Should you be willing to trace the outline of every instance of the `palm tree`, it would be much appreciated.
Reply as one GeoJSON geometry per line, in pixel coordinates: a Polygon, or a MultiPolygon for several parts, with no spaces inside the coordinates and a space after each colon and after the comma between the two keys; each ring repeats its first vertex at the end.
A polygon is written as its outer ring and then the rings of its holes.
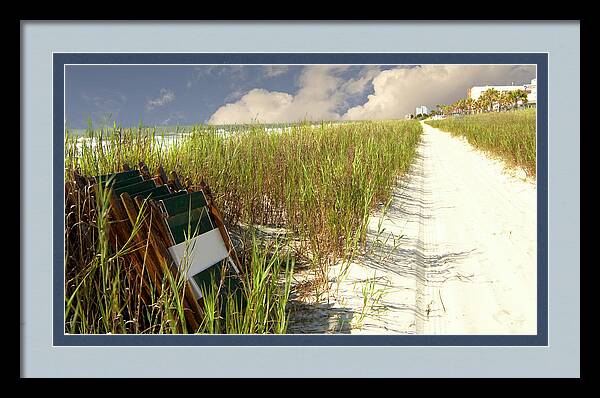
{"type": "Polygon", "coordinates": [[[511,92],[507,91],[504,91],[500,93],[499,98],[499,104],[500,110],[507,110],[512,105],[513,101],[512,97],[511,92]]]}
{"type": "Polygon", "coordinates": [[[519,106],[518,105],[519,101],[523,102],[522,103],[522,104],[526,104],[528,100],[526,95],[528,95],[526,91],[522,89],[517,89],[519,90],[515,90],[510,93],[511,100],[513,107],[519,106]]]}
{"type": "Polygon", "coordinates": [[[477,101],[477,106],[478,110],[480,113],[485,112],[487,112],[489,107],[489,97],[483,93],[479,96],[479,97],[477,101]]]}
{"type": "Polygon", "coordinates": [[[500,96],[500,92],[496,89],[490,88],[483,92],[480,96],[478,100],[481,101],[482,108],[486,111],[491,111],[496,103],[498,102],[500,96]]]}
{"type": "Polygon", "coordinates": [[[475,112],[479,113],[483,112],[483,101],[481,100],[481,96],[475,100],[475,112]]]}
{"type": "Polygon", "coordinates": [[[465,101],[466,110],[467,109],[469,114],[473,114],[476,106],[476,101],[471,98],[467,98],[465,101]]]}
{"type": "Polygon", "coordinates": [[[459,101],[461,100],[457,100],[451,104],[452,109],[452,113],[459,113],[459,101]]]}
{"type": "Polygon", "coordinates": [[[459,113],[459,101],[461,100],[458,100],[451,104],[452,112],[453,113],[459,113]]]}
{"type": "Polygon", "coordinates": [[[467,113],[466,112],[468,108],[466,99],[460,99],[458,102],[458,109],[461,114],[467,113]]]}

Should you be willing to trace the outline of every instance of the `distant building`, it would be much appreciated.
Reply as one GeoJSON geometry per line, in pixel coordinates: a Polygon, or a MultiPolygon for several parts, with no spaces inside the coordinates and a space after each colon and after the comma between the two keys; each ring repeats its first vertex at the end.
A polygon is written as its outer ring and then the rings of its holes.
{"type": "Polygon", "coordinates": [[[422,114],[424,115],[429,113],[429,112],[428,108],[424,105],[418,107],[416,107],[416,110],[415,115],[422,114]]]}
{"type": "MultiPolygon", "coordinates": [[[[476,100],[480,97],[482,93],[489,89],[494,89],[500,92],[505,92],[519,90],[523,90],[527,92],[528,105],[535,105],[537,102],[537,79],[532,79],[530,83],[522,85],[500,86],[494,86],[490,85],[482,86],[474,86],[468,89],[467,90],[467,97],[476,100]]],[[[494,104],[495,109],[500,105],[494,104]]]]}
{"type": "Polygon", "coordinates": [[[524,88],[528,95],[527,96],[527,103],[530,105],[536,105],[537,103],[537,79],[532,79],[530,83],[531,84],[526,84],[525,83],[524,88]]]}
{"type": "Polygon", "coordinates": [[[519,90],[523,90],[526,88],[522,85],[500,86],[495,86],[487,85],[485,86],[474,86],[468,89],[467,90],[467,98],[471,99],[476,100],[480,97],[482,93],[489,89],[494,89],[500,92],[505,92],[519,90]]]}

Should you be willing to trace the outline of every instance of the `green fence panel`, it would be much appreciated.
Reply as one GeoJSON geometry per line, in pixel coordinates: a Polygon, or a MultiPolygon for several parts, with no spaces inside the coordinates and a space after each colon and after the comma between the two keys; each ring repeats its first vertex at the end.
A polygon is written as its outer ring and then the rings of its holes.
{"type": "MultiPolygon", "coordinates": [[[[224,287],[221,291],[221,297],[225,297],[230,296],[237,301],[238,307],[239,309],[243,309],[246,304],[246,298],[244,294],[242,281],[240,277],[231,267],[227,262],[227,260],[223,260],[204,270],[199,273],[195,274],[192,278],[201,291],[208,292],[212,289],[212,284],[211,280],[214,279],[217,286],[218,287],[223,272],[225,272],[224,287]]],[[[222,306],[220,310],[221,316],[225,317],[225,300],[221,300],[222,306]]]]}
{"type": "Polygon", "coordinates": [[[210,214],[207,207],[193,209],[189,212],[180,213],[171,217],[167,218],[167,223],[176,245],[178,244],[209,231],[216,227],[214,220],[210,214]]]}
{"type": "Polygon", "coordinates": [[[127,170],[129,171],[125,171],[117,173],[108,174],[97,176],[95,178],[98,183],[107,181],[109,177],[114,176],[113,180],[114,182],[118,182],[131,178],[138,176],[140,176],[140,174],[139,170],[127,170]]]}
{"type": "Polygon", "coordinates": [[[206,207],[207,203],[205,196],[201,190],[196,192],[191,192],[184,196],[177,196],[162,200],[164,208],[169,216],[173,216],[180,213],[187,213],[191,209],[206,207]]]}
{"type": "Polygon", "coordinates": [[[223,268],[223,261],[219,261],[219,262],[204,270],[196,274],[192,277],[194,281],[201,291],[206,292],[210,290],[211,286],[211,279],[214,279],[216,284],[218,285],[221,277],[221,273],[223,268]]]}
{"type": "Polygon", "coordinates": [[[154,199],[158,201],[185,195],[189,194],[188,193],[188,192],[184,190],[176,192],[175,192],[164,195],[157,196],[152,199],[154,199]]]}
{"type": "Polygon", "coordinates": [[[140,175],[127,179],[119,181],[114,181],[111,185],[112,189],[117,189],[125,186],[144,181],[142,176],[140,175]]]}
{"type": "Polygon", "coordinates": [[[161,185],[161,186],[156,187],[149,190],[143,191],[136,194],[133,196],[140,196],[144,198],[151,198],[155,199],[158,196],[163,196],[169,194],[170,192],[169,188],[165,185],[161,185]]]}
{"type": "Polygon", "coordinates": [[[137,194],[141,192],[156,188],[156,183],[152,180],[147,180],[140,182],[114,189],[113,192],[118,196],[125,192],[132,196],[137,194]]]}

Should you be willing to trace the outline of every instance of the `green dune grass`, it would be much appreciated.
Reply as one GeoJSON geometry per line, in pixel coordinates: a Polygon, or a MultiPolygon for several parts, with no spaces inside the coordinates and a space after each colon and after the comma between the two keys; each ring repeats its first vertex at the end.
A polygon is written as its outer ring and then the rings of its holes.
{"type": "MultiPolygon", "coordinates": [[[[417,121],[384,121],[310,125],[305,123],[294,125],[288,130],[273,132],[260,125],[251,125],[233,134],[222,134],[212,126],[194,126],[188,134],[178,136],[168,143],[159,139],[154,128],[124,129],[116,127],[106,130],[85,132],[86,140],[79,140],[67,131],[65,142],[65,169],[66,183],[72,182],[75,169],[85,176],[102,175],[119,171],[124,162],[134,166],[143,161],[152,171],[160,165],[168,172],[176,171],[182,180],[192,185],[208,183],[228,227],[245,226],[248,232],[242,260],[247,264],[248,274],[243,275],[246,297],[253,305],[242,307],[226,303],[224,316],[217,297],[207,295],[206,322],[199,330],[182,332],[219,333],[285,333],[288,317],[286,306],[290,291],[291,272],[297,258],[303,258],[318,275],[323,289],[327,288],[327,270],[332,261],[352,255],[358,247],[365,243],[369,213],[388,200],[399,176],[407,171],[414,157],[422,130],[417,121]],[[286,242],[260,241],[252,231],[259,226],[283,228],[289,232],[288,240],[293,240],[293,253],[281,248],[291,246],[286,242]]],[[[86,216],[94,206],[83,197],[65,209],[68,236],[78,236],[72,231],[86,225],[85,237],[67,240],[66,255],[66,331],[76,333],[180,333],[184,327],[179,300],[183,282],[167,280],[151,306],[141,305],[124,275],[127,266],[119,255],[110,253],[102,233],[102,216],[105,204],[97,203],[91,218],[86,216]]]]}
{"type": "Polygon", "coordinates": [[[499,156],[507,161],[509,165],[522,167],[528,176],[536,177],[536,109],[526,109],[504,112],[494,112],[456,117],[439,120],[432,120],[426,121],[427,124],[455,135],[466,137],[469,143],[475,147],[499,156]]]}

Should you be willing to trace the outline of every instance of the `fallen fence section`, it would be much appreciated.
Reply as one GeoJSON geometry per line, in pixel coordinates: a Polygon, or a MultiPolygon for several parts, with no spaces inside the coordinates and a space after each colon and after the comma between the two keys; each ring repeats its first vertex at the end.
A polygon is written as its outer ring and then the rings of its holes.
{"type": "Polygon", "coordinates": [[[117,250],[133,238],[136,249],[126,253],[143,284],[140,289],[143,301],[149,304],[153,286],[159,294],[165,276],[172,277],[172,281],[178,281],[178,275],[185,275],[185,293],[183,299],[186,321],[196,331],[201,323],[202,292],[210,288],[212,279],[231,277],[239,281],[240,263],[220,213],[214,203],[208,187],[204,183],[199,190],[185,189],[174,171],[169,178],[160,166],[153,177],[144,163],[140,163],[137,170],[124,165],[122,172],[94,177],[88,179],[77,175],[77,179],[91,185],[96,195],[106,188],[110,189],[111,221],[108,233],[117,250]]]}

